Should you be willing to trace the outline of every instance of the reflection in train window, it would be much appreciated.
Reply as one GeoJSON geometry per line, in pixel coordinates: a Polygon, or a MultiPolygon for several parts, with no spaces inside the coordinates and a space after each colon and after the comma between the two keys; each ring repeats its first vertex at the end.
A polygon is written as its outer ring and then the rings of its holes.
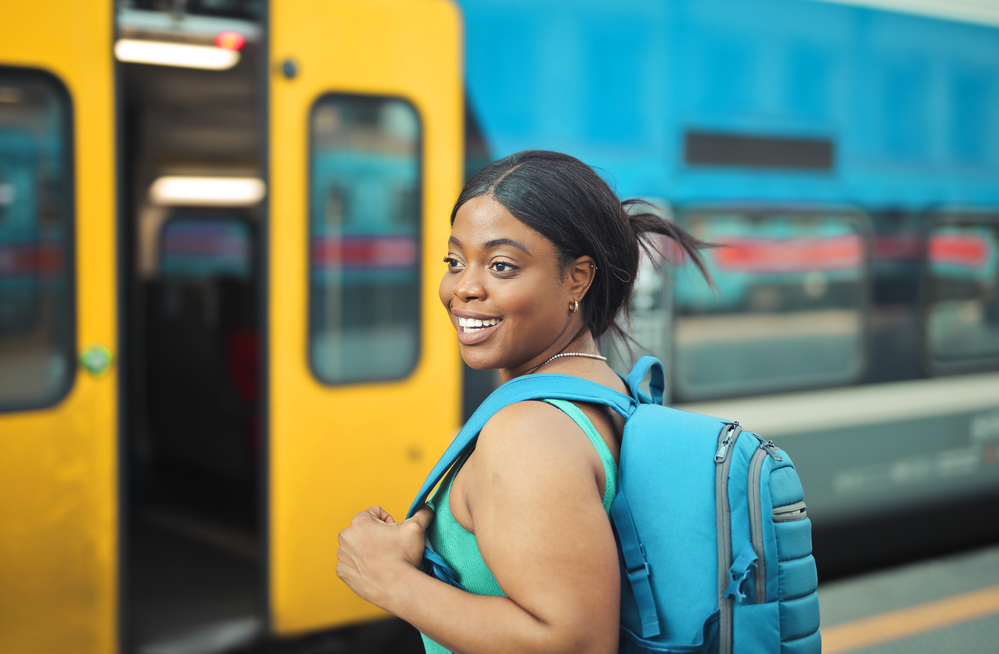
{"type": "Polygon", "coordinates": [[[714,293],[689,263],[678,270],[675,293],[675,392],[680,399],[691,400],[844,383],[859,377],[863,364],[866,291],[866,263],[862,219],[857,215],[838,213],[707,211],[686,211],[683,222],[697,237],[724,246],[708,251],[706,261],[718,288],[714,293]]]}
{"type": "Polygon", "coordinates": [[[48,405],[58,400],[69,388],[74,370],[71,253],[72,214],[70,100],[61,84],[49,75],[0,68],[0,409],[16,409],[48,405]]]}
{"type": "Polygon", "coordinates": [[[966,359],[999,357],[999,216],[966,216],[953,216],[930,233],[928,248],[928,345],[933,359],[939,363],[956,363],[966,359]]]}
{"type": "Polygon", "coordinates": [[[405,378],[416,365],[419,344],[420,142],[420,123],[413,106],[401,100],[328,94],[316,102],[311,115],[310,196],[310,325],[309,356],[315,376],[328,384],[405,378]]]}

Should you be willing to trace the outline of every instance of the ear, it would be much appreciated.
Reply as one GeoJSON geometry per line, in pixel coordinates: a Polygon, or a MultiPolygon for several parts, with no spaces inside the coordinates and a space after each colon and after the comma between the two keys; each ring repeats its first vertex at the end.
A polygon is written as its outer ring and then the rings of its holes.
{"type": "Polygon", "coordinates": [[[582,301],[593,281],[597,270],[594,259],[587,254],[578,258],[570,264],[567,272],[570,285],[569,290],[571,295],[570,300],[582,301]]]}

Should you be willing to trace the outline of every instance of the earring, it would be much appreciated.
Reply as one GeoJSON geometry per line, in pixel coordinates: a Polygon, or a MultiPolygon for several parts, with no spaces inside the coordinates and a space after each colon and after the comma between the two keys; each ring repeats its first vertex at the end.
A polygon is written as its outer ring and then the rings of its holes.
{"type": "Polygon", "coordinates": [[[569,306],[569,310],[572,314],[577,312],[579,308],[579,304],[578,300],[574,300],[569,306]]]}

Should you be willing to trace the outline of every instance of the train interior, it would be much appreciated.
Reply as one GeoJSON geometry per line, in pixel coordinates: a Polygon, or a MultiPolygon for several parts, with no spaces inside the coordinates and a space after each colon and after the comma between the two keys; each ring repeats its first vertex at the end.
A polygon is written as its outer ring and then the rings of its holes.
{"type": "Polygon", "coordinates": [[[122,62],[120,72],[123,216],[128,261],[126,327],[129,368],[126,466],[124,503],[127,539],[124,575],[128,637],[135,652],[217,650],[254,639],[263,631],[259,472],[262,468],[259,389],[260,275],[259,252],[261,122],[258,71],[259,25],[251,20],[125,8],[119,15],[119,37],[208,45],[225,29],[246,37],[236,64],[225,70],[205,70],[122,62]],[[238,184],[228,198],[219,197],[219,181],[238,184]]]}

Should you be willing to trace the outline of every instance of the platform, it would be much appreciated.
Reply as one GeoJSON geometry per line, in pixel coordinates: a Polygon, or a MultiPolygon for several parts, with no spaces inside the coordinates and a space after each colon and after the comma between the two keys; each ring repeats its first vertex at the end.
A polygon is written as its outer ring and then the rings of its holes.
{"type": "Polygon", "coordinates": [[[999,653],[999,545],[984,549],[923,562],[820,585],[819,590],[824,654],[842,654],[849,652],[868,654],[970,654],[999,653]]]}

